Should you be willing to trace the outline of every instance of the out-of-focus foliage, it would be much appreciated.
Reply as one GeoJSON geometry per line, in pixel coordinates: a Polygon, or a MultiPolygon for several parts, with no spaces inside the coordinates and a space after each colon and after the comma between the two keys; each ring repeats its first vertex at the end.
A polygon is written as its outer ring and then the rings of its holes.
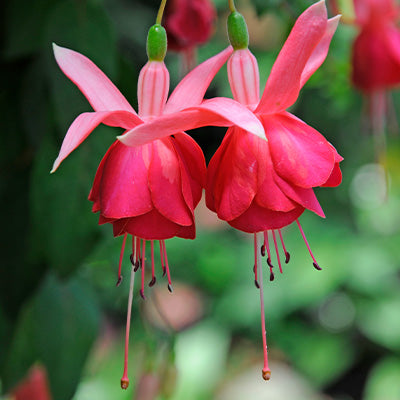
{"type": "MultiPolygon", "coordinates": [[[[79,113],[90,110],[90,105],[57,67],[52,54],[52,42],[84,53],[105,71],[135,107],[137,74],[146,61],[145,44],[147,29],[155,19],[159,1],[115,0],[8,0],[3,3],[0,107],[1,111],[0,196],[2,215],[0,290],[0,388],[5,396],[37,362],[45,367],[54,399],[131,399],[145,393],[158,392],[158,399],[334,399],[399,400],[400,336],[400,254],[400,145],[398,133],[388,136],[386,170],[374,161],[374,140],[364,132],[362,97],[349,86],[349,51],[356,30],[349,26],[339,26],[326,62],[308,82],[292,111],[326,136],[346,159],[342,164],[344,180],[340,188],[319,190],[317,194],[328,218],[324,220],[307,213],[301,219],[323,272],[315,271],[300,236],[293,225],[283,232],[292,259],[273,283],[266,282],[265,291],[272,380],[267,384],[261,380],[261,346],[258,292],[253,285],[252,238],[210,220],[203,210],[198,213],[198,238],[194,241],[174,239],[167,242],[173,280],[194,289],[203,309],[187,329],[176,333],[154,320],[135,289],[130,356],[131,387],[125,392],[119,388],[123,354],[123,338],[130,266],[128,254],[124,257],[122,286],[114,287],[121,239],[113,239],[110,226],[99,226],[87,198],[98,163],[119,130],[100,126],[66,161],[54,175],[48,174],[68,126],[79,113]]],[[[278,51],[297,16],[312,2],[308,0],[244,0],[236,4],[251,19],[250,38],[254,37],[254,52],[259,62],[263,86],[278,51]]],[[[226,46],[225,24],[227,1],[217,0],[219,19],[213,40],[197,52],[201,61],[226,46]]],[[[224,130],[210,128],[194,132],[208,159],[221,140],[224,130]]],[[[230,96],[225,69],[220,71],[208,94],[230,96]]],[[[157,276],[162,295],[155,297],[146,289],[147,303],[155,305],[169,295],[159,270],[157,276]]],[[[174,84],[179,80],[179,58],[171,53],[166,60],[174,84]]],[[[400,91],[393,93],[393,111],[400,110],[400,91]]],[[[393,117],[388,126],[389,133],[398,130],[393,117]]]]}

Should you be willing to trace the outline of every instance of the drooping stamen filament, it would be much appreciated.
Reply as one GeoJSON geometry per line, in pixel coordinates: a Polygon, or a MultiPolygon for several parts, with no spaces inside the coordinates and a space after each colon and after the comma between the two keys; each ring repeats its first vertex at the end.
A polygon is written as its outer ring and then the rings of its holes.
{"type": "Polygon", "coordinates": [[[143,238],[142,244],[141,261],[141,284],[140,295],[145,301],[144,288],[145,268],[145,246],[146,242],[143,238]]]}
{"type": "Polygon", "coordinates": [[[151,287],[156,283],[155,271],[154,256],[154,241],[152,240],[150,241],[151,249],[151,262],[152,274],[152,278],[149,284],[150,288],[151,287]]]}
{"type": "Polygon", "coordinates": [[[163,242],[163,254],[165,263],[165,267],[167,275],[168,283],[168,289],[172,294],[173,290],[171,280],[169,267],[167,255],[165,243],[165,241],[161,241],[163,242]]]}
{"type": "MultiPolygon", "coordinates": [[[[263,285],[262,268],[260,256],[260,252],[257,252],[257,259],[256,264],[258,267],[258,272],[260,283],[261,283],[260,288],[260,297],[261,319],[261,326],[263,346],[264,366],[263,364],[262,375],[264,380],[270,380],[271,372],[268,365],[268,354],[266,334],[265,315],[263,285]]],[[[257,241],[257,234],[255,234],[255,241],[257,241]]],[[[265,233],[264,235],[264,241],[265,239],[265,233]]]]}
{"type": "Polygon", "coordinates": [[[264,231],[264,240],[263,245],[265,249],[266,247],[267,253],[267,263],[270,269],[270,281],[272,281],[274,280],[274,276],[273,269],[272,271],[273,266],[271,262],[271,256],[268,238],[268,231],[264,231]]]}
{"type": "Polygon", "coordinates": [[[140,265],[140,238],[138,237],[136,237],[136,245],[135,264],[135,269],[134,267],[135,272],[139,269],[140,265]]]}
{"type": "Polygon", "coordinates": [[[163,277],[165,276],[166,272],[165,264],[164,264],[163,247],[163,241],[159,241],[160,247],[160,251],[161,265],[163,272],[163,277]]]}
{"type": "Polygon", "coordinates": [[[253,269],[255,277],[255,285],[258,289],[260,287],[258,281],[258,268],[257,264],[258,254],[257,240],[257,236],[258,235],[254,234],[254,265],[253,269]]]}
{"type": "Polygon", "coordinates": [[[129,291],[128,304],[127,318],[126,325],[125,348],[124,361],[124,368],[123,375],[121,379],[121,389],[127,389],[129,385],[128,370],[128,363],[129,341],[130,325],[133,295],[134,281],[135,275],[134,266],[132,263],[131,272],[130,287],[129,291]]]}
{"type": "Polygon", "coordinates": [[[130,261],[133,267],[134,265],[135,267],[135,240],[136,242],[135,236],[132,236],[132,252],[130,256],[130,261]]]}
{"type": "Polygon", "coordinates": [[[280,239],[282,246],[283,249],[285,254],[285,262],[287,265],[290,260],[290,254],[286,249],[283,239],[282,234],[280,229],[278,229],[278,234],[279,232],[280,239]]]}
{"type": "Polygon", "coordinates": [[[279,253],[278,246],[276,238],[276,235],[274,230],[272,230],[272,233],[274,244],[276,254],[279,268],[281,274],[282,272],[283,274],[280,258],[279,253]]]}
{"type": "Polygon", "coordinates": [[[322,269],[318,264],[312,252],[308,242],[306,238],[305,234],[298,220],[296,218],[296,222],[297,224],[299,229],[305,243],[311,257],[313,261],[313,266],[318,270],[322,270],[322,269]]]}
{"type": "Polygon", "coordinates": [[[123,256],[124,254],[125,247],[127,235],[127,233],[124,234],[124,235],[120,253],[119,264],[118,273],[118,277],[116,285],[117,287],[121,284],[122,280],[121,272],[123,256]]]}

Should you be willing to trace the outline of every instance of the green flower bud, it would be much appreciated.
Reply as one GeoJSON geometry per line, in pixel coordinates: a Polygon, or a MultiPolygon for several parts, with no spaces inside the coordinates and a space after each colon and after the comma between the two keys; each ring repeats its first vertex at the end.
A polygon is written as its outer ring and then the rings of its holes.
{"type": "Polygon", "coordinates": [[[146,48],[149,61],[163,61],[165,57],[167,50],[167,35],[165,29],[159,24],[154,24],[149,30],[147,38],[147,43],[146,48]]]}
{"type": "Polygon", "coordinates": [[[239,12],[235,11],[229,15],[227,22],[228,35],[230,43],[235,50],[244,49],[248,48],[249,41],[249,37],[248,32],[247,25],[243,16],[239,12]]]}

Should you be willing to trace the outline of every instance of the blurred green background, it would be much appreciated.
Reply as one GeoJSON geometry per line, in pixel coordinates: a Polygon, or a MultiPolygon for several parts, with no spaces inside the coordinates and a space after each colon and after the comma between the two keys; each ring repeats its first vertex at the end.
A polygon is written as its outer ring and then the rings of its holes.
{"type": "MultiPolygon", "coordinates": [[[[122,374],[125,321],[130,266],[128,251],[124,257],[122,286],[115,288],[121,238],[113,239],[111,226],[99,226],[87,198],[99,160],[120,130],[100,126],[54,175],[48,174],[68,127],[78,114],[91,108],[75,86],[59,70],[53,58],[51,43],[71,48],[88,56],[106,73],[135,107],[137,74],[146,61],[145,41],[148,28],[153,24],[159,4],[154,0],[7,0],[2,3],[1,90],[0,201],[2,212],[0,289],[0,394],[5,398],[35,364],[45,367],[54,400],[163,399],[182,399],[400,400],[400,144],[393,114],[388,125],[386,173],[375,161],[373,138],[367,133],[362,96],[351,88],[349,54],[356,31],[352,26],[340,26],[333,40],[327,60],[307,84],[291,111],[325,135],[342,155],[343,184],[337,188],[317,189],[317,195],[328,219],[322,220],[307,211],[300,219],[323,272],[315,270],[295,225],[284,230],[285,241],[292,258],[281,276],[265,284],[268,341],[273,379],[266,384],[261,378],[262,354],[258,291],[254,288],[252,238],[209,216],[201,205],[198,214],[198,236],[195,241],[167,240],[167,246],[175,292],[171,296],[158,270],[159,281],[144,303],[135,289],[130,354],[130,388],[123,392],[118,385],[122,374]],[[175,329],[165,327],[154,308],[160,308],[175,329]]],[[[251,48],[259,61],[262,85],[266,82],[270,68],[297,16],[313,2],[306,0],[243,0],[236,3],[249,22],[251,48]]],[[[199,62],[227,46],[225,27],[227,1],[215,0],[219,16],[212,41],[198,50],[199,62]]],[[[224,135],[224,129],[208,128],[193,132],[209,160],[224,135]]],[[[214,81],[207,95],[231,96],[224,67],[214,81]]],[[[166,59],[173,88],[179,79],[180,55],[171,52],[166,59]]],[[[400,93],[392,92],[393,111],[400,108],[400,93]]]]}

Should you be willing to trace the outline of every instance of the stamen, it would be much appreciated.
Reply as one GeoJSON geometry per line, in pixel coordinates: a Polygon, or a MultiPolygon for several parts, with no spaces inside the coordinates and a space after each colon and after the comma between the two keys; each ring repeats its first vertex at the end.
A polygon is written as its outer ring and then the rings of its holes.
{"type": "Polygon", "coordinates": [[[271,255],[268,238],[268,231],[264,231],[264,246],[266,247],[267,251],[267,255],[268,255],[267,259],[267,263],[270,268],[271,273],[272,271],[273,265],[271,261],[271,255]]]}
{"type": "Polygon", "coordinates": [[[121,283],[123,278],[121,275],[122,262],[126,243],[127,233],[125,233],[124,236],[121,248],[119,261],[118,276],[117,282],[116,284],[117,288],[121,283]]]}
{"type": "Polygon", "coordinates": [[[140,242],[140,238],[138,237],[136,237],[136,247],[135,264],[135,268],[134,270],[135,272],[139,269],[140,265],[140,247],[141,249],[140,242]]]}
{"type": "Polygon", "coordinates": [[[143,238],[142,244],[141,261],[141,284],[140,295],[145,301],[144,288],[145,268],[145,246],[146,242],[143,238]]]}
{"type": "Polygon", "coordinates": [[[285,262],[287,265],[290,260],[290,253],[287,251],[284,243],[282,234],[280,229],[278,229],[278,234],[279,232],[280,239],[282,246],[283,249],[285,254],[285,262]]]}
{"type": "Polygon", "coordinates": [[[154,258],[154,241],[152,240],[150,241],[151,247],[151,251],[152,275],[152,279],[149,284],[150,288],[151,287],[156,283],[155,271],[154,258]]]}
{"type": "MultiPolygon", "coordinates": [[[[271,372],[268,366],[268,354],[266,334],[265,319],[264,295],[263,290],[262,266],[261,263],[260,256],[257,251],[257,258],[258,256],[257,264],[259,273],[260,283],[261,283],[260,288],[260,297],[261,319],[261,326],[263,346],[264,364],[262,371],[262,375],[264,380],[270,380],[271,372]]],[[[264,240],[265,238],[265,232],[264,234],[264,240]]]]}
{"type": "Polygon", "coordinates": [[[283,273],[280,259],[278,247],[276,237],[275,231],[273,230],[272,229],[272,233],[274,244],[275,249],[280,273],[283,273]]]}
{"type": "Polygon", "coordinates": [[[133,267],[135,267],[135,258],[134,260],[135,254],[135,238],[136,237],[132,236],[132,253],[130,255],[130,261],[133,267]]]}
{"type": "Polygon", "coordinates": [[[124,366],[123,375],[121,379],[121,389],[127,389],[129,385],[128,370],[128,363],[129,341],[130,326],[133,294],[134,282],[135,274],[134,270],[134,266],[132,265],[131,269],[130,290],[129,288],[128,306],[126,326],[125,346],[124,355],[124,366]]]}
{"type": "Polygon", "coordinates": [[[255,277],[255,284],[256,288],[258,288],[260,287],[258,281],[258,274],[257,269],[258,271],[257,263],[258,253],[257,248],[258,250],[257,243],[257,237],[255,232],[254,237],[254,267],[253,269],[255,277]]]}
{"type": "Polygon", "coordinates": [[[168,285],[168,289],[172,294],[173,290],[171,280],[169,267],[167,255],[165,243],[165,241],[163,241],[163,252],[165,264],[166,273],[167,273],[168,285]]]}
{"type": "Polygon", "coordinates": [[[163,249],[163,245],[164,241],[159,241],[160,246],[160,250],[161,266],[163,271],[163,275],[162,276],[164,277],[166,273],[166,268],[165,268],[163,252],[164,252],[163,249]]]}
{"type": "Polygon", "coordinates": [[[308,250],[313,261],[313,266],[318,270],[322,270],[322,269],[318,264],[312,252],[308,242],[306,238],[305,234],[298,220],[296,218],[296,222],[299,228],[301,234],[308,250]]]}

